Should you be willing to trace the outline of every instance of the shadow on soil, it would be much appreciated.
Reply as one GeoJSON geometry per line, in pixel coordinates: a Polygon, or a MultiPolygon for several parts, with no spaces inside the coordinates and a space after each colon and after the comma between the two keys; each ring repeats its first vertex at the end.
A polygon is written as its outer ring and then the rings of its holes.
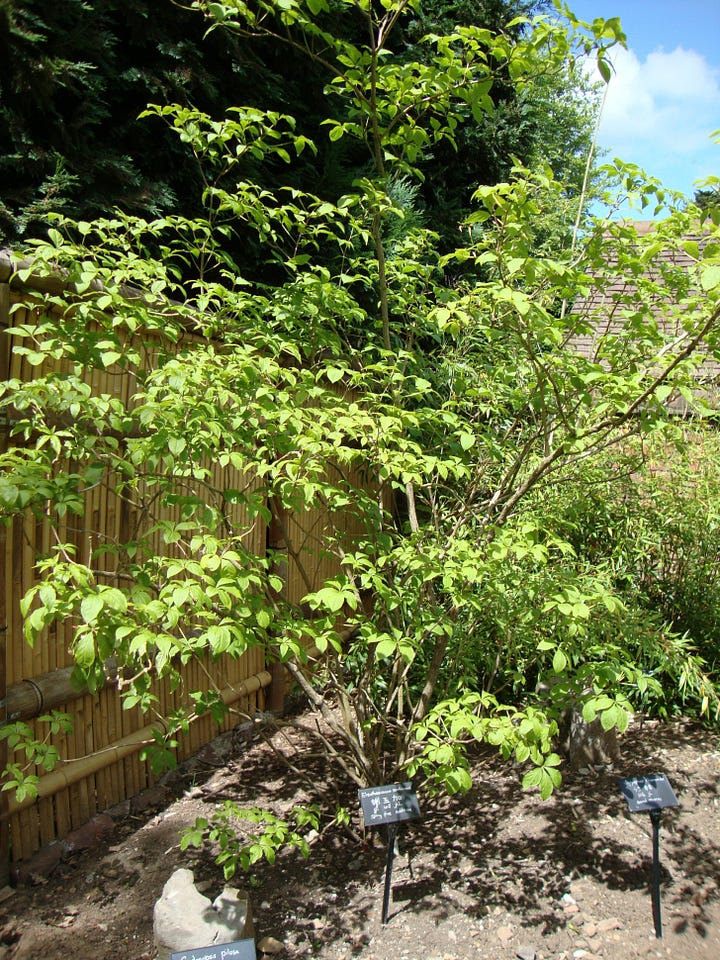
{"type": "MultiPolygon", "coordinates": [[[[669,768],[669,755],[693,756],[681,747],[704,742],[717,751],[717,738],[691,725],[634,725],[624,738],[621,754],[629,760],[611,772],[600,769],[577,775],[568,769],[562,789],[545,802],[520,788],[521,772],[480,750],[474,758],[473,788],[465,797],[420,797],[422,819],[401,827],[401,852],[394,862],[390,918],[430,913],[437,924],[458,914],[479,920],[499,909],[513,913],[524,926],[549,935],[568,924],[560,902],[573,880],[590,880],[608,890],[649,895],[652,866],[651,827],[647,815],[629,816],[616,777],[667,771],[682,806],[663,815],[661,834],[663,897],[669,927],[679,934],[690,928],[703,938],[709,921],[708,909],[720,890],[720,845],[698,830],[693,815],[720,801],[717,778],[679,763],[669,768]]],[[[256,916],[256,941],[269,934],[285,941],[284,957],[313,956],[331,945],[351,956],[361,955],[380,921],[387,850],[384,831],[374,829],[361,842],[332,832],[315,839],[309,861],[293,852],[281,854],[274,865],[259,862],[248,876],[237,875],[230,883],[248,891],[256,916]]],[[[189,792],[211,805],[231,798],[242,805],[266,807],[282,817],[295,805],[314,801],[313,789],[327,790],[332,781],[326,760],[308,753],[306,741],[295,731],[273,737],[274,751],[262,738],[232,735],[229,754],[205,763],[201,757],[169,777],[167,789],[179,798],[189,792]],[[301,772],[307,784],[289,770],[279,751],[301,772]]],[[[177,866],[191,866],[197,881],[219,892],[223,879],[209,848],[181,853],[177,841],[182,817],[171,804],[152,820],[149,813],[127,818],[107,845],[106,861],[123,837],[133,839],[122,863],[116,864],[120,882],[132,886],[142,874],[144,864],[161,861],[163,882],[177,866]]],[[[62,865],[53,883],[79,883],[89,866],[80,856],[62,865]]],[[[126,927],[147,922],[148,900],[130,906],[122,919],[126,927]]],[[[357,794],[349,789],[338,797],[357,821],[357,794]]],[[[94,880],[98,902],[112,903],[101,872],[94,880]]]]}
{"type": "MultiPolygon", "coordinates": [[[[588,878],[610,890],[649,894],[652,871],[652,839],[649,816],[628,814],[617,784],[617,777],[665,771],[666,752],[695,738],[707,737],[707,732],[690,726],[636,726],[625,738],[623,754],[633,761],[613,771],[593,770],[583,775],[567,770],[562,788],[546,802],[520,789],[520,773],[484,751],[475,756],[474,787],[465,797],[421,799],[422,819],[400,828],[401,855],[394,859],[390,918],[429,911],[438,923],[460,912],[479,919],[500,908],[520,916],[524,925],[548,934],[568,923],[558,904],[573,879],[588,878]],[[601,829],[610,820],[616,821],[616,830],[601,829]]],[[[385,833],[380,829],[368,834],[363,844],[336,836],[319,839],[308,862],[295,855],[281,855],[274,867],[259,864],[248,879],[252,899],[261,906],[258,927],[269,917],[274,930],[257,929],[258,938],[268,933],[280,934],[293,952],[337,943],[353,956],[361,953],[369,937],[364,932],[380,917],[386,861],[385,833]]],[[[682,807],[664,812],[661,831],[663,897],[672,922],[672,905],[694,898],[697,905],[692,921],[684,918],[673,927],[678,933],[690,922],[702,937],[708,918],[704,907],[720,888],[720,846],[709,842],[692,826],[691,807],[718,799],[718,782],[694,777],[693,771],[677,768],[670,776],[682,807]],[[676,885],[673,877],[681,866],[682,882],[676,885]]],[[[239,757],[222,788],[211,791],[213,801],[227,797],[282,812],[313,799],[266,746],[259,746],[239,757]]],[[[330,773],[322,760],[297,753],[291,758],[313,784],[327,784],[330,773]]],[[[196,874],[218,876],[209,855],[195,865],[196,874]]],[[[352,792],[338,798],[353,812],[357,807],[357,796],[352,792]]],[[[285,743],[291,753],[300,746],[285,743]]]]}

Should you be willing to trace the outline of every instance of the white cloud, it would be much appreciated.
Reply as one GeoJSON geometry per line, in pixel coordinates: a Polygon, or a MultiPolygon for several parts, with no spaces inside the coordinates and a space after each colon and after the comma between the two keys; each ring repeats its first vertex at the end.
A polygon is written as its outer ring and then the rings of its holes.
{"type": "Polygon", "coordinates": [[[718,84],[718,71],[710,66],[702,56],[695,51],[677,47],[673,52],[667,53],[661,50],[650,53],[642,71],[643,78],[648,87],[659,97],[665,97],[673,101],[710,102],[717,102],[720,95],[718,84]]]}
{"type": "Polygon", "coordinates": [[[601,126],[601,141],[613,152],[631,161],[640,150],[645,155],[649,147],[676,155],[689,154],[709,148],[709,134],[720,126],[720,71],[715,69],[696,51],[678,47],[670,52],[655,50],[642,62],[632,50],[618,50],[613,57],[615,71],[609,85],[601,126]]]}

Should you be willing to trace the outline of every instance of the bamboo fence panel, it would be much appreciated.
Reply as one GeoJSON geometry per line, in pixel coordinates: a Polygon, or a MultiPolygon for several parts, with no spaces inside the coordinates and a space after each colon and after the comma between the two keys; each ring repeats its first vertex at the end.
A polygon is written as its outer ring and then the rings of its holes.
{"type": "MultiPolygon", "coordinates": [[[[147,763],[139,761],[139,743],[124,747],[112,763],[100,766],[53,793],[10,813],[11,860],[24,860],[42,846],[81,825],[99,810],[129,798],[154,781],[147,763]]],[[[4,661],[9,686],[70,665],[71,624],[59,623],[32,648],[22,640],[22,622],[18,600],[36,583],[36,559],[48,555],[56,535],[48,519],[27,514],[14,518],[1,546],[6,575],[1,589],[7,612],[8,653],[4,661]]],[[[85,758],[101,756],[105,750],[114,758],[116,744],[133,738],[140,731],[147,730],[148,720],[138,709],[123,710],[114,687],[107,687],[94,696],[85,694],[59,707],[73,716],[73,732],[51,737],[63,761],[60,768],[72,772],[85,758]]],[[[83,516],[67,516],[58,523],[56,539],[76,545],[80,561],[89,559],[97,573],[100,562],[110,579],[118,567],[112,553],[98,559],[94,552],[101,541],[119,542],[140,518],[134,507],[118,496],[109,477],[86,493],[83,516]]],[[[257,649],[234,661],[228,658],[188,665],[182,687],[171,693],[168,680],[158,683],[156,691],[164,710],[179,707],[186,689],[207,689],[211,681],[221,690],[240,685],[264,671],[263,652],[257,649]]],[[[0,283],[4,307],[0,322],[3,332],[0,359],[2,376],[28,382],[44,371],[11,348],[10,337],[3,333],[9,322],[9,306],[19,300],[15,290],[0,283]]],[[[136,386],[135,374],[92,371],[88,379],[93,392],[117,394],[129,405],[136,386]]],[[[180,760],[191,755],[216,735],[219,729],[209,716],[191,724],[191,736],[182,739],[177,752],[180,760]]],[[[240,506],[233,506],[235,523],[248,530],[246,547],[263,556],[265,548],[265,525],[249,522],[240,506]]],[[[208,464],[214,486],[241,488],[249,481],[237,470],[221,471],[217,464],[208,464]]],[[[262,685],[240,700],[237,706],[250,715],[263,703],[262,685]]],[[[24,307],[13,312],[12,324],[30,323],[32,312],[24,307]]],[[[174,506],[159,509],[159,519],[180,519],[180,507],[174,506]]],[[[152,549],[170,554],[159,533],[151,537],[152,549]]],[[[27,721],[38,737],[44,733],[39,723],[33,720],[27,721]]],[[[70,374],[69,364],[60,361],[55,372],[70,374]]],[[[221,728],[231,729],[237,718],[228,716],[221,728]]]]}
{"type": "MultiPolygon", "coordinates": [[[[155,780],[147,764],[139,762],[137,752],[91,774],[56,795],[53,804],[43,798],[37,805],[18,812],[10,821],[13,860],[25,859],[51,839],[60,838],[92,817],[96,812],[135,795],[155,780]]],[[[69,765],[103,750],[146,726],[149,721],[138,708],[122,711],[116,689],[108,686],[95,697],[86,695],[58,708],[73,715],[73,733],[54,738],[62,760],[69,765]]],[[[38,641],[32,649],[22,639],[19,610],[13,622],[12,649],[15,658],[9,663],[8,682],[12,684],[44,674],[58,666],[71,666],[72,659],[68,651],[71,628],[63,623],[54,634],[38,641]],[[49,647],[57,654],[53,663],[48,658],[49,647]],[[57,641],[61,635],[65,641],[62,647],[57,641]]],[[[19,589],[14,587],[10,602],[16,609],[20,597],[34,582],[33,573],[35,558],[47,541],[43,529],[33,518],[13,522],[9,554],[22,549],[22,558],[16,569],[23,574],[19,589]]],[[[254,650],[235,661],[226,657],[213,662],[208,658],[205,668],[219,689],[238,684],[263,670],[262,651],[254,650]]],[[[190,662],[185,669],[183,686],[171,693],[168,679],[157,683],[154,691],[159,698],[161,712],[170,712],[180,706],[186,689],[208,689],[209,679],[198,663],[190,662]]],[[[182,760],[196,752],[220,731],[208,715],[190,725],[190,735],[179,740],[178,759],[182,760]]],[[[257,690],[240,707],[251,716],[262,700],[257,690]]],[[[39,738],[43,730],[36,721],[29,721],[39,738]]],[[[229,716],[222,726],[229,730],[235,721],[229,716]]],[[[79,539],[86,540],[89,532],[79,529],[79,539]]],[[[97,517],[92,520],[94,534],[97,517]]],[[[255,544],[258,552],[264,544],[255,544]]]]}
{"type": "MultiPolygon", "coordinates": [[[[353,515],[352,511],[335,512],[331,513],[320,504],[298,513],[288,515],[286,519],[290,549],[287,561],[287,573],[286,596],[290,602],[300,604],[304,596],[327,580],[337,576],[341,568],[340,555],[332,543],[336,540],[344,552],[351,551],[356,538],[366,533],[365,529],[353,515]]],[[[349,488],[368,491],[376,489],[357,467],[348,471],[342,478],[349,488]]],[[[339,472],[330,467],[332,483],[341,478],[339,472]]]]}
{"type": "MultiPolygon", "coordinates": [[[[20,805],[1,796],[8,809],[1,822],[9,825],[11,861],[25,860],[47,843],[62,838],[100,811],[131,798],[155,780],[148,763],[140,760],[140,748],[149,739],[151,719],[137,708],[123,710],[116,686],[109,684],[95,695],[76,696],[57,708],[73,716],[73,731],[49,737],[63,761],[55,771],[40,775],[40,799],[20,805]]],[[[84,492],[84,512],[79,516],[68,513],[53,527],[47,517],[15,516],[0,540],[0,566],[6,575],[0,582],[7,624],[4,666],[8,687],[71,666],[72,622],[57,623],[31,648],[23,639],[19,600],[36,582],[36,560],[49,554],[56,541],[75,545],[80,562],[88,561],[103,583],[112,583],[119,572],[118,558],[111,553],[97,554],[99,544],[127,542],[136,530],[149,525],[148,504],[152,502],[156,520],[180,520],[181,506],[161,503],[146,479],[139,482],[133,496],[116,490],[113,478],[106,475],[99,484],[84,492]]],[[[232,709],[219,728],[228,731],[242,718],[265,708],[265,690],[270,680],[263,649],[258,646],[236,659],[225,656],[182,667],[182,684],[173,691],[167,678],[153,687],[164,715],[180,707],[191,690],[218,689],[232,709]]],[[[352,518],[327,515],[320,507],[289,520],[290,540],[301,558],[287,562],[286,596],[296,603],[308,592],[308,582],[299,575],[300,566],[307,571],[313,588],[338,572],[338,561],[322,544],[336,526],[350,539],[354,532],[352,518]]],[[[29,279],[23,290],[1,280],[9,274],[0,255],[0,375],[28,382],[48,368],[34,365],[12,348],[19,342],[6,333],[7,326],[32,322],[33,311],[43,308],[43,288],[50,281],[29,279]],[[31,302],[11,314],[11,306],[31,302]]],[[[136,371],[113,367],[105,371],[90,371],[87,380],[96,394],[111,394],[131,408],[138,381],[136,371]]],[[[243,534],[243,547],[257,556],[264,557],[269,533],[263,520],[251,520],[241,503],[227,505],[229,519],[243,534]]],[[[208,716],[191,723],[188,737],[178,737],[177,760],[186,759],[219,733],[216,723],[208,716]]],[[[246,489],[256,481],[239,469],[204,462],[198,465],[209,470],[208,483],[216,489],[246,489]]],[[[141,346],[148,365],[177,352],[183,344],[147,343],[141,346]]],[[[160,530],[148,537],[150,550],[171,557],[177,548],[164,542],[160,530]]],[[[71,375],[71,364],[61,359],[51,369],[62,377],[71,375]]],[[[37,719],[26,721],[39,739],[46,730],[37,719]]],[[[188,333],[184,345],[197,339],[188,333]]],[[[9,426],[5,423],[2,437],[6,440],[9,426]]],[[[5,859],[0,845],[0,870],[5,859]]]]}

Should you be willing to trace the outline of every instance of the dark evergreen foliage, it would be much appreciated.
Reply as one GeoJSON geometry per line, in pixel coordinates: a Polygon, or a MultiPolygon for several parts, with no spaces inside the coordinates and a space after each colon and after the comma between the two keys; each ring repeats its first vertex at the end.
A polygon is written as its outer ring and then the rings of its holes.
{"type": "Polygon", "coordinates": [[[147,217],[179,206],[189,213],[199,198],[198,173],[175,137],[158,121],[136,120],[148,102],[191,103],[209,111],[223,111],[250,77],[257,77],[258,64],[249,64],[231,37],[216,33],[204,39],[205,25],[199,16],[179,8],[169,0],[64,0],[54,4],[44,0],[4,0],[0,6],[0,243],[43,232],[46,211],[60,209],[75,217],[89,219],[117,207],[147,217]]]}
{"type": "MultiPolygon", "coordinates": [[[[148,103],[180,102],[221,118],[232,105],[252,105],[296,115],[304,133],[318,144],[317,154],[307,151],[282,171],[282,182],[333,200],[350,189],[353,179],[370,171],[372,159],[348,138],[331,143],[321,123],[333,107],[325,90],[330,76],[323,64],[286,44],[238,37],[219,29],[206,33],[207,25],[199,14],[176,5],[172,0],[67,0],[53,5],[46,0],[0,0],[0,245],[46,232],[46,213],[55,209],[86,221],[117,208],[146,218],[172,212],[191,217],[198,212],[202,183],[194,158],[157,117],[136,119],[148,103]]],[[[564,136],[557,131],[547,132],[548,116],[543,103],[502,76],[491,91],[497,110],[480,124],[466,124],[459,133],[456,151],[445,142],[420,164],[425,180],[415,202],[451,245],[473,188],[505,178],[514,159],[529,163],[538,152],[538,143],[564,136]]],[[[425,0],[421,14],[407,18],[393,39],[393,52],[414,60],[426,56],[421,40],[426,34],[450,32],[457,25],[475,25],[501,32],[516,17],[546,9],[546,0],[425,0]]],[[[331,28],[362,45],[366,24],[342,8],[331,28]]],[[[271,165],[246,173],[270,188],[280,180],[271,165]]],[[[239,260],[256,268],[258,252],[245,248],[239,260]]]]}

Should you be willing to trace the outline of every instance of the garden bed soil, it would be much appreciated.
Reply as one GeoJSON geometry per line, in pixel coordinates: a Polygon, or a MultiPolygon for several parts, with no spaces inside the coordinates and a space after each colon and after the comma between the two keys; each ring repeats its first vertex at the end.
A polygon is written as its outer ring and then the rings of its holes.
{"type": "MultiPolygon", "coordinates": [[[[361,843],[335,832],[314,837],[309,861],[292,850],[281,854],[273,866],[264,862],[231,882],[251,897],[257,945],[274,946],[278,960],[458,960],[527,958],[531,960],[625,960],[657,956],[685,960],[719,960],[720,950],[720,743],[717,734],[688,723],[635,722],[621,741],[621,760],[616,766],[565,772],[564,786],[546,801],[520,788],[521,771],[483,752],[474,761],[472,792],[462,798],[420,796],[423,817],[400,828],[400,854],[395,860],[388,924],[380,924],[386,853],[382,831],[374,830],[361,843]],[[664,938],[654,937],[651,902],[652,832],[648,814],[630,815],[618,788],[616,777],[665,772],[679,797],[680,807],[664,811],[660,835],[664,938]]],[[[155,788],[113,812],[114,828],[93,847],[63,860],[46,876],[28,865],[25,882],[0,904],[0,960],[150,960],[155,956],[151,911],[169,875],[179,866],[191,867],[202,891],[213,899],[224,883],[209,849],[180,851],[179,832],[228,796],[248,805],[266,805],[278,814],[311,797],[278,757],[277,749],[289,754],[319,784],[328,776],[321,759],[304,757],[305,741],[297,731],[274,735],[272,749],[255,727],[223,736],[155,788]]],[[[347,803],[358,809],[352,790],[347,803]]]]}

